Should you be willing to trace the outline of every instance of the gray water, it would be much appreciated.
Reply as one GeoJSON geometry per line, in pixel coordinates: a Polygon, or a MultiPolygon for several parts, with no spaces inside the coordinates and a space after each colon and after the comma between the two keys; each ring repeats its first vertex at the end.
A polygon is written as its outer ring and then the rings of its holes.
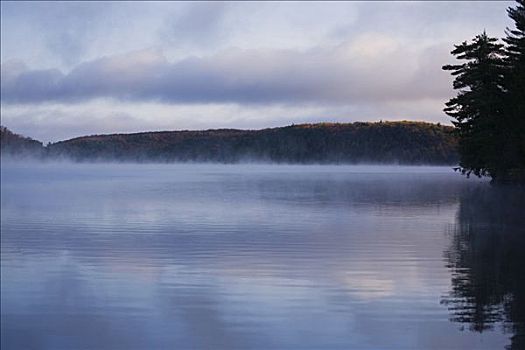
{"type": "Polygon", "coordinates": [[[523,195],[517,190],[494,189],[485,181],[464,178],[445,167],[211,165],[2,164],[1,185],[1,349],[292,349],[498,349],[523,346],[523,269],[524,264],[523,195]]]}

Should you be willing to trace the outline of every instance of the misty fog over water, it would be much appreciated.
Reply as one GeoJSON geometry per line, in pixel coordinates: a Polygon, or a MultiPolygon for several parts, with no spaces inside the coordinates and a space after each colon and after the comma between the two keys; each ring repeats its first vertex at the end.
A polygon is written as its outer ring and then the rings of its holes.
{"type": "Polygon", "coordinates": [[[307,166],[275,165],[6,163],[1,168],[1,349],[37,348],[42,349],[250,348],[439,349],[500,349],[507,345],[517,349],[523,344],[524,324],[523,277],[524,223],[521,209],[525,203],[524,191],[492,188],[485,180],[464,178],[445,167],[370,166],[307,166]]]}

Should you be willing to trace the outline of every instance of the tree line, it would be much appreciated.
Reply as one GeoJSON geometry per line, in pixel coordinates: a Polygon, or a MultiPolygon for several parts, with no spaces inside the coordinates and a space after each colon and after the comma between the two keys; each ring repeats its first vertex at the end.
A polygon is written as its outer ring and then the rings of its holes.
{"type": "Polygon", "coordinates": [[[147,132],[131,134],[93,135],[52,143],[43,148],[44,157],[48,159],[65,158],[78,161],[177,162],[208,162],[233,163],[255,161],[259,162],[336,164],[345,163],[447,164],[454,165],[458,161],[456,136],[451,126],[420,122],[387,122],[367,123],[358,122],[354,123],[330,123],[304,124],[258,130],[219,129],[215,130],[147,132]]]}
{"type": "Polygon", "coordinates": [[[43,157],[45,149],[42,142],[26,137],[16,134],[12,132],[4,126],[0,126],[0,146],[1,154],[5,156],[10,156],[19,158],[30,157],[43,157]]]}

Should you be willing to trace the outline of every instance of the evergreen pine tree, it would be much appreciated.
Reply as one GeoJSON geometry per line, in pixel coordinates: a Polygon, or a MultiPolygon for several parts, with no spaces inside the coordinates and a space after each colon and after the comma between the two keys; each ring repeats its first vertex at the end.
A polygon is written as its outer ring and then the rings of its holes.
{"type": "Polygon", "coordinates": [[[458,95],[447,102],[444,111],[454,119],[453,123],[456,127],[459,135],[460,170],[468,176],[472,173],[478,176],[488,175],[495,179],[499,177],[505,177],[508,167],[505,159],[500,156],[504,150],[509,131],[505,124],[505,118],[503,113],[504,99],[504,92],[503,83],[505,63],[503,45],[498,43],[497,39],[489,37],[484,32],[473,39],[470,43],[466,41],[456,46],[451,53],[459,59],[466,62],[456,65],[447,65],[442,68],[446,70],[450,70],[455,78],[453,88],[459,90],[458,95]]]}
{"type": "Polygon", "coordinates": [[[505,113],[511,126],[513,132],[511,141],[505,155],[509,162],[515,177],[525,178],[524,170],[525,168],[525,0],[517,0],[517,4],[516,8],[509,8],[507,12],[509,16],[515,23],[515,29],[511,29],[507,28],[506,32],[507,36],[503,39],[506,44],[505,51],[506,55],[507,67],[505,74],[506,101],[505,106],[505,113]]]}

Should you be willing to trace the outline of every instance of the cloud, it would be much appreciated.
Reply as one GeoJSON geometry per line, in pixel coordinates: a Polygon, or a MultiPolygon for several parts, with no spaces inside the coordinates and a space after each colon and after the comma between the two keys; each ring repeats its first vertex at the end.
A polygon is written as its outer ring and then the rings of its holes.
{"type": "Polygon", "coordinates": [[[449,52],[454,44],[472,37],[484,29],[491,35],[501,36],[505,27],[512,26],[504,10],[514,2],[370,2],[231,2],[227,3],[141,2],[19,2],[5,1],[1,3],[1,105],[2,123],[18,132],[44,140],[54,140],[91,133],[231,127],[238,128],[258,128],[316,121],[423,120],[446,123],[448,118],[442,113],[443,103],[453,95],[450,76],[439,67],[454,61],[449,52]]]}
{"type": "Polygon", "coordinates": [[[213,54],[230,47],[240,47],[246,49],[301,49],[338,43],[369,32],[381,32],[387,35],[392,35],[401,40],[408,38],[415,40],[412,44],[417,45],[428,41],[453,43],[471,37],[484,29],[493,35],[502,35],[505,27],[511,24],[505,12],[506,7],[514,5],[512,1],[475,3],[463,2],[300,2],[245,2],[197,2],[193,3],[175,2],[49,2],[2,1],[1,5],[1,20],[2,62],[16,58],[22,59],[33,67],[56,67],[69,70],[74,66],[84,61],[150,47],[162,47],[170,56],[172,60],[191,55],[213,54]]]}
{"type": "Polygon", "coordinates": [[[222,128],[258,129],[310,122],[345,122],[391,120],[424,120],[443,123],[447,123],[447,118],[442,111],[444,100],[423,100],[416,103],[389,102],[381,103],[359,103],[335,106],[289,105],[243,105],[223,103],[195,104],[179,104],[175,105],[146,102],[123,103],[118,101],[98,99],[87,102],[71,104],[3,105],[1,106],[2,124],[16,132],[44,141],[56,141],[91,134],[123,133],[147,131],[222,128]]]}
{"type": "Polygon", "coordinates": [[[344,38],[356,32],[380,31],[384,33],[396,33],[396,37],[408,39],[416,39],[420,41],[444,41],[452,43],[465,40],[474,36],[485,30],[492,36],[503,36],[505,25],[511,23],[506,15],[506,8],[514,5],[514,1],[489,1],[473,3],[472,2],[450,1],[433,2],[429,1],[411,1],[397,2],[373,1],[371,2],[355,2],[356,8],[359,14],[356,21],[335,26],[331,35],[344,38]]]}
{"type": "Polygon", "coordinates": [[[34,55],[36,49],[45,51],[55,57],[62,63],[70,65],[81,59],[86,53],[91,43],[101,36],[103,32],[108,26],[110,19],[108,14],[114,12],[114,5],[110,3],[104,4],[100,3],[74,2],[64,3],[42,2],[20,2],[7,2],[2,4],[2,21],[6,22],[2,29],[6,34],[2,37],[8,40],[7,47],[9,51],[13,45],[31,48],[34,55]]]}
{"type": "Polygon", "coordinates": [[[412,100],[441,97],[450,94],[450,81],[447,74],[439,70],[447,56],[449,48],[445,46],[435,46],[420,50],[408,48],[392,38],[381,34],[365,34],[343,44],[327,47],[318,47],[307,50],[256,50],[228,49],[213,55],[201,57],[188,57],[175,62],[168,62],[160,50],[141,50],[122,55],[110,56],[79,64],[66,73],[56,69],[24,70],[10,62],[2,65],[2,102],[7,103],[32,103],[53,102],[70,103],[100,98],[111,98],[123,101],[159,101],[165,103],[235,103],[244,104],[279,103],[341,103],[371,101],[412,100]]]}
{"type": "Polygon", "coordinates": [[[168,42],[173,45],[190,46],[197,46],[214,44],[223,37],[224,31],[224,21],[229,5],[223,2],[198,2],[194,3],[190,3],[184,8],[171,16],[166,17],[162,26],[159,30],[161,39],[168,42]]]}

